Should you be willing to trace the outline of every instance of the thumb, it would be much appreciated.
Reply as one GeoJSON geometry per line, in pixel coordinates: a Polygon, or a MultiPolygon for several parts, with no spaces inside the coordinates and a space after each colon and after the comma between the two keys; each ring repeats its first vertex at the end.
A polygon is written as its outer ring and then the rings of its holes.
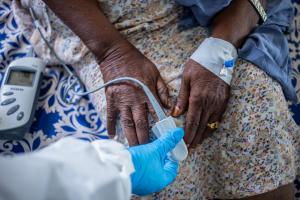
{"type": "Polygon", "coordinates": [[[189,84],[187,80],[183,78],[182,80],[180,89],[179,94],[177,98],[177,102],[175,107],[173,108],[172,115],[173,117],[177,117],[181,115],[186,109],[188,102],[190,87],[189,89],[189,84]]]}
{"type": "Polygon", "coordinates": [[[169,152],[174,149],[178,142],[183,138],[184,134],[184,130],[181,128],[176,128],[169,131],[169,132],[162,136],[154,142],[154,144],[157,148],[162,158],[164,158],[167,154],[169,152]]]}

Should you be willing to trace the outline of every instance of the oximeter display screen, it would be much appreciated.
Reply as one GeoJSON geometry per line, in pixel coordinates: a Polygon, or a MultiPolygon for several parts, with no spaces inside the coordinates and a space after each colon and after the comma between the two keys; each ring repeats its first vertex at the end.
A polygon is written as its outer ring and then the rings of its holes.
{"type": "Polygon", "coordinates": [[[12,85],[27,86],[32,86],[33,84],[35,72],[22,70],[11,70],[8,78],[6,84],[12,85]]]}

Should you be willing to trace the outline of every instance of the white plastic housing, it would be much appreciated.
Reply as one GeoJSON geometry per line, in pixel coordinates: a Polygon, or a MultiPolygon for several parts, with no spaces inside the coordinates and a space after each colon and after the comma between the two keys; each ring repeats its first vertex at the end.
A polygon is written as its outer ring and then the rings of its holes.
{"type": "MultiPolygon", "coordinates": [[[[174,120],[171,116],[167,118],[158,122],[153,126],[152,130],[156,137],[158,138],[165,134],[171,129],[177,128],[174,120]]],[[[187,146],[183,140],[181,140],[171,152],[170,158],[175,161],[181,161],[185,160],[188,154],[187,146]]]]}
{"type": "Polygon", "coordinates": [[[26,57],[14,61],[8,66],[2,82],[0,94],[0,139],[21,139],[30,126],[32,122],[36,107],[39,90],[41,83],[42,75],[45,68],[45,63],[41,59],[30,57],[26,57]],[[33,81],[31,86],[21,85],[15,85],[7,83],[9,75],[12,70],[18,71],[19,70],[35,73],[34,76],[33,81]],[[18,110],[11,114],[7,114],[12,107],[18,106],[18,110]],[[14,98],[13,102],[6,105],[2,105],[3,101],[14,98]],[[11,93],[10,95],[6,95],[7,93],[11,93]]]}

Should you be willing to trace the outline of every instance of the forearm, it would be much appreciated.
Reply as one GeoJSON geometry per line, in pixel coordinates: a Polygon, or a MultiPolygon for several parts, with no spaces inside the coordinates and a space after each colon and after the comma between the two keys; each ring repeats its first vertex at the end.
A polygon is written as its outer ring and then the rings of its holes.
{"type": "MultiPolygon", "coordinates": [[[[213,21],[212,32],[212,37],[223,39],[231,43],[238,48],[242,45],[247,37],[253,30],[256,26],[260,19],[259,15],[255,9],[248,0],[233,0],[229,7],[228,7],[216,15],[213,21]]],[[[260,1],[265,9],[268,0],[260,0],[260,1]]]]}
{"type": "Polygon", "coordinates": [[[78,35],[85,44],[101,63],[108,49],[116,43],[121,40],[124,40],[119,33],[109,21],[102,12],[96,0],[66,0],[62,1],[52,0],[43,0],[63,22],[77,35],[78,35]]]}

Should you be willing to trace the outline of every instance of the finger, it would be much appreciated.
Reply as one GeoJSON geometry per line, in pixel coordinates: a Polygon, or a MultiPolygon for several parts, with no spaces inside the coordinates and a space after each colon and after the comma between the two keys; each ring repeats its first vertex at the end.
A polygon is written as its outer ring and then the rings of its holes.
{"type": "Polygon", "coordinates": [[[178,173],[178,170],[179,166],[178,162],[173,161],[168,158],[166,158],[164,168],[165,174],[164,179],[165,177],[165,184],[166,182],[165,186],[166,186],[170,184],[175,180],[178,173]]]}
{"type": "Polygon", "coordinates": [[[144,144],[148,143],[149,139],[149,127],[147,113],[145,104],[141,104],[143,105],[134,106],[136,107],[132,108],[132,113],[136,131],[139,144],[144,144]]]}
{"type": "Polygon", "coordinates": [[[148,110],[150,113],[154,120],[155,121],[157,122],[159,120],[157,115],[156,114],[155,110],[154,110],[153,106],[149,101],[148,99],[147,102],[147,106],[148,110]]]}
{"type": "Polygon", "coordinates": [[[137,135],[135,130],[135,126],[132,115],[131,111],[129,107],[124,107],[122,108],[121,109],[121,118],[122,128],[125,135],[128,141],[129,145],[130,146],[134,146],[138,145],[138,140],[137,135]]]}
{"type": "Polygon", "coordinates": [[[200,122],[198,127],[196,136],[192,142],[191,145],[192,148],[194,148],[198,145],[201,140],[203,141],[204,132],[207,127],[208,122],[210,115],[208,112],[203,112],[201,116],[200,122]]]}
{"type": "Polygon", "coordinates": [[[197,133],[198,127],[200,122],[202,111],[200,100],[194,99],[194,97],[190,97],[189,104],[189,106],[186,118],[185,128],[186,134],[184,139],[187,144],[191,144],[195,137],[197,133]]]}
{"type": "Polygon", "coordinates": [[[168,89],[165,83],[162,79],[163,78],[159,77],[157,82],[157,86],[156,87],[159,98],[160,99],[162,103],[165,108],[171,108],[172,106],[172,104],[170,98],[168,89]]]}
{"type": "Polygon", "coordinates": [[[116,125],[117,113],[118,113],[114,106],[114,103],[111,95],[107,95],[106,97],[107,101],[107,130],[108,134],[111,139],[114,138],[114,137],[116,133],[116,125]]]}
{"type": "MultiPolygon", "coordinates": [[[[208,127],[207,126],[203,134],[203,138],[198,142],[202,143],[204,139],[205,139],[210,136],[213,132],[217,130],[218,129],[212,129],[208,127]]],[[[208,123],[220,122],[221,120],[221,116],[219,114],[215,113],[213,114],[212,114],[208,121],[208,123]]]]}
{"type": "Polygon", "coordinates": [[[206,127],[204,132],[203,135],[203,136],[198,143],[198,144],[202,144],[204,140],[210,136],[211,134],[212,136],[212,134],[215,130],[208,127],[206,127]]]}
{"type": "Polygon", "coordinates": [[[186,109],[188,104],[188,100],[190,93],[189,81],[184,78],[182,80],[180,89],[179,94],[177,98],[176,106],[174,108],[172,112],[172,116],[175,117],[177,117],[184,113],[186,109]]]}
{"type": "Polygon", "coordinates": [[[155,145],[158,150],[161,156],[161,158],[165,158],[168,152],[169,152],[174,149],[178,142],[183,138],[184,134],[184,132],[182,128],[176,128],[174,129],[173,129],[159,138],[160,139],[155,140],[153,144],[155,145]]]}

